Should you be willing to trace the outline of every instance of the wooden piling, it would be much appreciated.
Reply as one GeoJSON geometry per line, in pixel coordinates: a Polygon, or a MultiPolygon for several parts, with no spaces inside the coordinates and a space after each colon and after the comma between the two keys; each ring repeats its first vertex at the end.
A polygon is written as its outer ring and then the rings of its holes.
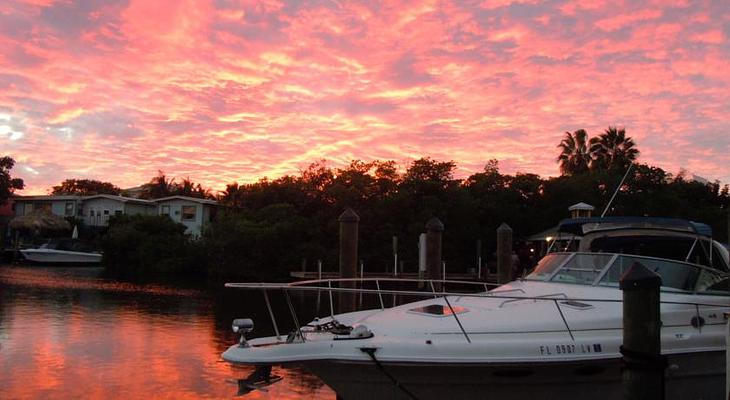
{"type": "Polygon", "coordinates": [[[726,350],[726,399],[730,400],[730,312],[724,313],[724,317],[726,321],[726,334],[725,338],[726,350]]]}
{"type": "Polygon", "coordinates": [[[481,247],[482,243],[480,238],[476,242],[476,267],[477,279],[481,281],[482,275],[482,262],[481,247]]]}
{"type": "Polygon", "coordinates": [[[394,235],[392,238],[393,255],[394,259],[394,277],[397,277],[398,273],[398,237],[394,235]]]}
{"type": "Polygon", "coordinates": [[[502,223],[497,230],[497,276],[499,284],[504,284],[510,282],[512,279],[513,262],[512,255],[512,245],[513,231],[511,227],[505,223],[502,223]]]}
{"type": "MultiPolygon", "coordinates": [[[[340,241],[339,264],[341,278],[357,278],[358,246],[358,233],[359,217],[353,209],[348,208],[340,215],[339,220],[340,225],[339,229],[340,241]]],[[[341,313],[355,310],[355,293],[339,293],[338,312],[341,313]]],[[[341,283],[340,287],[355,288],[354,282],[341,283]]]]}
{"type": "Polygon", "coordinates": [[[638,262],[634,262],[620,279],[619,286],[623,293],[623,344],[620,349],[623,356],[622,363],[623,400],[664,400],[664,371],[666,367],[666,360],[661,354],[661,344],[660,295],[661,277],[638,262]]]}
{"type": "MultiPolygon", "coordinates": [[[[442,271],[442,236],[444,229],[443,223],[437,218],[433,217],[426,225],[427,232],[426,235],[426,278],[436,280],[442,279],[441,273],[442,271]]],[[[440,290],[440,285],[433,285],[437,291],[440,290]]]]}

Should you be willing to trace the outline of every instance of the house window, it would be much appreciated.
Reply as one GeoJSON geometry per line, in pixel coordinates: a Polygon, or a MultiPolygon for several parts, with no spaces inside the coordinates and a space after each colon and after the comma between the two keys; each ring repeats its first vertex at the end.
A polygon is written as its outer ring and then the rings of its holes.
{"type": "Polygon", "coordinates": [[[182,215],[182,220],[186,221],[195,220],[196,218],[196,206],[183,206],[181,207],[182,215]]]}
{"type": "Polygon", "coordinates": [[[23,214],[26,215],[32,213],[33,209],[33,204],[31,203],[26,203],[25,205],[24,203],[23,214]]]}
{"type": "Polygon", "coordinates": [[[170,215],[170,206],[168,205],[162,205],[161,208],[160,214],[163,215],[170,215]]]}
{"type": "Polygon", "coordinates": [[[106,216],[110,215],[110,210],[106,209],[104,210],[103,211],[104,215],[106,216]]]}
{"type": "Polygon", "coordinates": [[[90,217],[94,217],[95,215],[95,211],[94,209],[90,209],[89,211],[89,215],[90,217]]]}
{"type": "Polygon", "coordinates": [[[123,211],[121,210],[115,210],[114,215],[118,216],[123,214],[123,211]]]}
{"type": "Polygon", "coordinates": [[[65,205],[65,216],[73,216],[74,214],[74,203],[72,202],[66,202],[65,205]]]}
{"type": "Polygon", "coordinates": [[[52,204],[49,202],[43,202],[41,203],[35,203],[33,208],[37,210],[41,210],[48,213],[52,213],[52,204]]]}

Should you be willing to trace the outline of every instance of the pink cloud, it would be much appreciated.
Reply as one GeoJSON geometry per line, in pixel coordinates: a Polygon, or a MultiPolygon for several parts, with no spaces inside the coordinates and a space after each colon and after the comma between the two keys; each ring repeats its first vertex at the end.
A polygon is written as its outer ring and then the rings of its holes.
{"type": "Polygon", "coordinates": [[[727,11],[693,3],[667,6],[661,3],[642,8],[602,1],[548,5],[531,1],[497,1],[468,7],[457,3],[388,3],[380,7],[352,2],[313,5],[232,1],[223,6],[197,1],[167,4],[142,1],[122,2],[108,1],[92,7],[69,3],[42,4],[11,2],[0,7],[0,131],[17,132],[0,137],[3,150],[19,160],[17,173],[27,181],[29,193],[43,192],[64,178],[81,177],[109,180],[120,186],[136,186],[163,169],[169,175],[186,176],[218,190],[231,181],[248,182],[295,172],[315,160],[327,158],[335,168],[355,159],[394,159],[403,166],[422,155],[457,161],[463,175],[478,171],[490,158],[499,158],[505,171],[557,175],[556,147],[564,131],[583,128],[596,135],[610,124],[624,125],[642,149],[642,160],[675,172],[683,166],[702,176],[729,182],[727,141],[712,140],[728,132],[728,83],[727,11]]]}

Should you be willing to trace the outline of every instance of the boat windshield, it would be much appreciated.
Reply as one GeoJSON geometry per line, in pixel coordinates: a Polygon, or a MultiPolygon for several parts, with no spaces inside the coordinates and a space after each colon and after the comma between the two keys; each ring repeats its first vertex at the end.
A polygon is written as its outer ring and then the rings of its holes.
{"type": "Polygon", "coordinates": [[[720,282],[727,282],[727,275],[708,268],[704,268],[687,263],[664,259],[620,254],[600,253],[552,253],[545,256],[538,264],[534,271],[525,278],[527,280],[546,281],[564,283],[618,287],[620,278],[631,265],[638,262],[660,275],[662,282],[662,287],[686,291],[714,291],[720,282]]]}
{"type": "Polygon", "coordinates": [[[536,268],[526,279],[531,280],[535,280],[584,284],[593,284],[596,279],[605,268],[614,256],[613,254],[595,253],[552,253],[543,258],[538,264],[536,268]]]}

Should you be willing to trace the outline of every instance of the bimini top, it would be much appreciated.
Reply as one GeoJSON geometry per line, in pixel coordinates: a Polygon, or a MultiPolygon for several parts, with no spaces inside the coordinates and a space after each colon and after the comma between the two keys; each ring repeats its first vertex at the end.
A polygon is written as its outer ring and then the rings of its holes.
{"type": "Polygon", "coordinates": [[[670,218],[648,217],[595,217],[591,218],[565,219],[560,221],[558,228],[558,232],[563,233],[568,233],[581,236],[591,232],[621,229],[645,229],[668,230],[701,235],[711,237],[712,233],[711,227],[703,223],[699,223],[680,219],[670,218]]]}

